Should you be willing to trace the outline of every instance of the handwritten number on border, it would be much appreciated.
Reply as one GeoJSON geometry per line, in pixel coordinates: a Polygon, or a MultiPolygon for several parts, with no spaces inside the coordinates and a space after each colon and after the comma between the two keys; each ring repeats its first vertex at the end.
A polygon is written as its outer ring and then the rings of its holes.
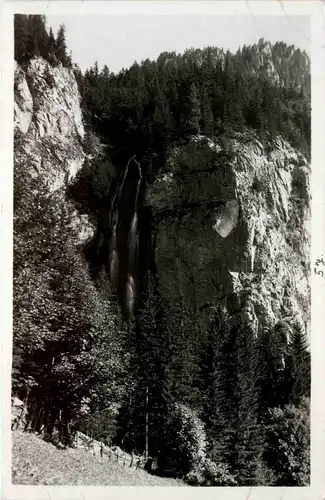
{"type": "Polygon", "coordinates": [[[322,278],[324,277],[324,270],[320,269],[316,269],[320,266],[325,267],[325,262],[322,254],[320,258],[315,261],[314,273],[318,275],[322,278]]]}

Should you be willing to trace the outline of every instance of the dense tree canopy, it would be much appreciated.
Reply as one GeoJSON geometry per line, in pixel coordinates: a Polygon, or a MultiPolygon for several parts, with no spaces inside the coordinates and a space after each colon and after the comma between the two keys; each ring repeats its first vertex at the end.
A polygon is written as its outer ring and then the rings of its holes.
{"type": "Polygon", "coordinates": [[[36,431],[43,426],[45,435],[52,437],[54,427],[67,430],[67,425],[80,419],[85,402],[95,412],[103,412],[106,419],[108,409],[121,398],[128,383],[126,371],[128,356],[124,351],[125,331],[120,322],[114,302],[109,300],[108,289],[99,291],[90,278],[85,260],[76,249],[73,234],[71,215],[72,211],[57,193],[51,194],[40,178],[33,180],[26,175],[23,165],[16,163],[15,168],[14,263],[14,353],[13,389],[23,398],[30,402],[30,427],[36,431]]]}
{"type": "Polygon", "coordinates": [[[172,144],[185,138],[189,134],[195,134],[202,130],[209,137],[227,130],[242,130],[244,126],[256,129],[261,135],[278,133],[309,157],[310,153],[310,64],[307,54],[281,42],[272,46],[261,40],[257,44],[249,47],[245,46],[235,54],[211,47],[201,50],[187,50],[184,54],[162,53],[156,61],[146,60],[116,74],[109,73],[107,66],[100,72],[97,64],[85,72],[82,84],[83,106],[87,121],[100,136],[114,148],[114,160],[122,165],[133,153],[143,160],[153,150],[159,163],[163,163],[168,149],[172,144]]]}
{"type": "Polygon", "coordinates": [[[16,14],[15,17],[14,29],[15,59],[19,64],[26,65],[34,57],[41,57],[48,61],[53,67],[61,63],[66,67],[72,67],[71,59],[68,55],[65,39],[65,28],[62,24],[55,39],[52,28],[48,32],[46,28],[46,23],[45,16],[41,15],[30,15],[16,14]]]}

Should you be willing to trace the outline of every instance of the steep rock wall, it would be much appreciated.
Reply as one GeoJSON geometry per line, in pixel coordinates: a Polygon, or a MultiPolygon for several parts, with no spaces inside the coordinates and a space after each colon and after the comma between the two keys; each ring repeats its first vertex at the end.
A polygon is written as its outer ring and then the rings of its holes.
{"type": "MultiPolygon", "coordinates": [[[[169,299],[181,296],[198,312],[207,311],[218,301],[224,301],[229,309],[238,309],[251,320],[256,329],[280,320],[296,321],[308,326],[310,310],[309,291],[310,203],[309,166],[305,158],[279,137],[262,145],[255,134],[247,131],[230,137],[220,137],[213,140],[200,136],[174,149],[165,168],[148,187],[144,209],[149,209],[153,223],[154,257],[162,294],[169,299]]],[[[62,66],[53,68],[41,58],[34,58],[25,69],[15,64],[15,163],[21,162],[32,177],[42,176],[51,192],[60,197],[63,203],[69,204],[64,190],[81,168],[85,157],[82,146],[84,134],[78,89],[73,73],[62,66]]],[[[76,235],[77,243],[84,244],[93,237],[95,229],[88,216],[78,214],[71,205],[73,216],[72,229],[76,235]]],[[[139,223],[143,225],[143,218],[140,213],[139,223]]]]}
{"type": "MultiPolygon", "coordinates": [[[[51,193],[61,198],[62,202],[68,203],[65,194],[65,189],[82,167],[85,157],[81,143],[85,135],[80,104],[80,97],[76,81],[72,71],[60,65],[54,68],[47,62],[41,58],[33,58],[25,69],[15,63],[14,96],[14,113],[15,141],[14,162],[22,164],[27,172],[33,177],[41,176],[51,193]]],[[[79,215],[71,206],[72,216],[72,229],[76,234],[77,242],[83,244],[91,239],[95,230],[95,226],[86,215],[79,215]]]]}
{"type": "Polygon", "coordinates": [[[297,321],[308,330],[310,311],[309,289],[310,207],[309,166],[305,158],[279,137],[263,146],[255,134],[249,131],[226,138],[207,139],[201,136],[192,138],[191,143],[174,150],[167,167],[148,188],[146,202],[153,211],[156,228],[154,240],[155,257],[162,294],[170,299],[181,295],[191,307],[199,311],[207,310],[219,300],[224,301],[230,310],[240,310],[251,322],[256,330],[280,320],[290,323],[297,321]]]}

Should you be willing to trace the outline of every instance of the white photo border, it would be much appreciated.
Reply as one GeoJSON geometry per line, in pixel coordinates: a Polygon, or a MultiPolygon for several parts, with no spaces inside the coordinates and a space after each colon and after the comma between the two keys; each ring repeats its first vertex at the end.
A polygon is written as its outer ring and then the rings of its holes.
{"type": "Polygon", "coordinates": [[[311,288],[312,292],[311,315],[312,388],[311,393],[311,487],[231,487],[205,488],[153,487],[123,487],[21,486],[11,485],[11,454],[10,405],[12,344],[12,287],[13,181],[13,80],[14,72],[13,39],[13,13],[86,16],[90,14],[133,15],[273,15],[286,16],[303,15],[310,16],[311,25],[312,67],[312,172],[311,176],[312,210],[311,231],[312,235],[311,266],[321,254],[325,255],[325,65],[324,1],[284,0],[253,0],[249,2],[238,0],[208,1],[168,0],[142,1],[138,0],[86,1],[53,1],[21,1],[3,2],[1,12],[0,45],[0,165],[1,178],[0,187],[0,240],[1,244],[0,275],[0,311],[1,331],[0,335],[1,357],[1,431],[0,435],[1,449],[1,472],[0,495],[3,500],[70,500],[114,498],[165,499],[193,498],[251,500],[323,500],[325,496],[325,338],[323,331],[325,304],[325,280],[311,272],[311,288]]]}

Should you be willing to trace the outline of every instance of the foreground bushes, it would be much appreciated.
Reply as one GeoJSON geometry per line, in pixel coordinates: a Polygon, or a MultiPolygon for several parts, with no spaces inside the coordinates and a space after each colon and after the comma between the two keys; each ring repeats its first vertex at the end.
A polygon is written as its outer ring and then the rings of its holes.
{"type": "Polygon", "coordinates": [[[171,409],[167,425],[166,434],[168,437],[168,447],[158,460],[158,466],[161,474],[170,475],[176,477],[182,477],[189,484],[193,486],[236,486],[237,484],[234,478],[231,474],[227,465],[216,463],[206,456],[206,447],[207,443],[204,425],[194,410],[182,404],[175,404],[171,409]]]}
{"type": "MultiPolygon", "coordinates": [[[[305,486],[309,484],[310,468],[309,434],[310,430],[309,415],[309,402],[306,398],[299,407],[287,405],[283,408],[273,408],[268,410],[268,417],[265,429],[265,454],[257,460],[253,481],[255,485],[284,486],[305,486]]],[[[177,477],[181,477],[189,484],[193,486],[235,486],[240,485],[240,479],[226,462],[212,460],[207,451],[207,440],[203,423],[197,415],[195,411],[182,404],[175,404],[170,412],[169,419],[166,428],[166,435],[168,439],[162,454],[158,459],[158,467],[161,474],[177,477]]]]}
{"type": "Polygon", "coordinates": [[[205,458],[196,468],[191,470],[184,478],[187,483],[193,486],[237,486],[237,482],[233,476],[230,472],[228,466],[224,464],[218,464],[214,462],[209,458],[205,458]]]}
{"type": "Polygon", "coordinates": [[[171,408],[166,426],[166,431],[167,441],[164,446],[164,451],[158,456],[158,466],[161,473],[181,477],[186,475],[200,463],[205,458],[206,442],[206,437],[203,422],[200,420],[195,411],[184,405],[176,403],[171,408]]]}
{"type": "Polygon", "coordinates": [[[309,485],[310,479],[310,418],[309,416],[310,408],[308,399],[304,399],[300,406],[286,405],[283,409],[275,408],[269,410],[269,423],[267,427],[267,445],[266,454],[267,460],[277,479],[276,486],[305,486],[309,485]]]}

